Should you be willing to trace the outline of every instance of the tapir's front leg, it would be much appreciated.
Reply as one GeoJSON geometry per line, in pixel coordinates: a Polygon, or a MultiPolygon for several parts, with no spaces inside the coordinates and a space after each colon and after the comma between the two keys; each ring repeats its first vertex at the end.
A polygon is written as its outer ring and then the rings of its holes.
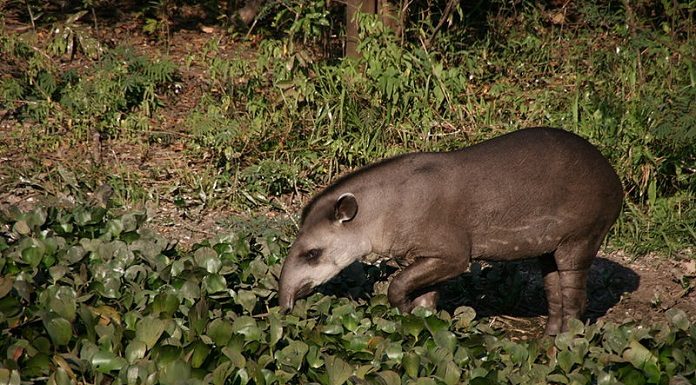
{"type": "MultiPolygon", "coordinates": [[[[440,283],[464,273],[468,268],[468,258],[444,257],[423,257],[415,259],[415,261],[395,276],[390,285],[388,291],[388,299],[393,306],[397,307],[404,313],[410,312],[416,305],[421,304],[423,296],[427,297],[435,295],[431,292],[424,294],[415,301],[411,300],[410,296],[419,290],[440,283]]],[[[431,302],[429,299],[424,302],[431,302]]]]}

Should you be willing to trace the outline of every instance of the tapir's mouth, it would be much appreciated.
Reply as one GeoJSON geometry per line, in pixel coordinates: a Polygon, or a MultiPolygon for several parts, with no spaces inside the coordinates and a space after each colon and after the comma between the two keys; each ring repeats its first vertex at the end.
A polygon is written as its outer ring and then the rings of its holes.
{"type": "Polygon", "coordinates": [[[304,297],[308,295],[312,292],[313,288],[312,282],[308,282],[304,284],[296,291],[295,295],[295,299],[299,299],[304,297]]]}

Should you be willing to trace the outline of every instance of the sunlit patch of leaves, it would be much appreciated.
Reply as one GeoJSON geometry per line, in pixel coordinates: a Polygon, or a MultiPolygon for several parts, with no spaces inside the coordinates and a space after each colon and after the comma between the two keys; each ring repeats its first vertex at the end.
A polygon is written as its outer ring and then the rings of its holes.
{"type": "Polygon", "coordinates": [[[696,376],[696,328],[681,310],[668,310],[664,323],[648,328],[627,323],[620,325],[571,323],[571,331],[555,337],[519,343],[505,338],[476,319],[472,308],[460,307],[451,314],[418,308],[413,314],[399,314],[381,293],[360,301],[317,293],[298,301],[292,312],[283,316],[276,304],[277,279],[288,244],[285,232],[262,226],[261,222],[237,222],[230,233],[213,237],[184,252],[147,227],[147,217],[141,212],[118,213],[101,208],[78,206],[71,209],[39,208],[29,212],[10,210],[2,212],[0,246],[0,382],[10,384],[44,382],[59,384],[95,383],[132,384],[285,384],[289,383],[480,384],[498,383],[663,384],[696,376]]]}

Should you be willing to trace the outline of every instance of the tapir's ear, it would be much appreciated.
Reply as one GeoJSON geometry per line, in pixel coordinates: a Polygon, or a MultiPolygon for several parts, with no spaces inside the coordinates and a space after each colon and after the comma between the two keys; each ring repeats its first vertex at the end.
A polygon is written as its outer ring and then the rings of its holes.
{"type": "Polygon", "coordinates": [[[358,210],[358,206],[357,201],[354,195],[350,193],[344,193],[337,199],[334,210],[334,215],[335,219],[341,223],[347,222],[352,220],[356,215],[358,210]]]}

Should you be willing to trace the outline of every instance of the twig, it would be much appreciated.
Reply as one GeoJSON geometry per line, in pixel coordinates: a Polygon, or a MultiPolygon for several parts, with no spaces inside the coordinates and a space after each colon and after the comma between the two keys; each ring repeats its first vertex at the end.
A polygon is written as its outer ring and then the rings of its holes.
{"type": "Polygon", "coordinates": [[[28,1],[29,0],[25,0],[25,2],[28,12],[29,13],[32,26],[32,28],[36,33],[36,30],[33,13],[31,9],[31,7],[28,1]]]}
{"type": "Polygon", "coordinates": [[[447,4],[440,20],[430,36],[427,40],[426,44],[429,48],[435,36],[447,20],[452,12],[454,5],[459,1],[453,0],[448,0],[447,4]]]}

